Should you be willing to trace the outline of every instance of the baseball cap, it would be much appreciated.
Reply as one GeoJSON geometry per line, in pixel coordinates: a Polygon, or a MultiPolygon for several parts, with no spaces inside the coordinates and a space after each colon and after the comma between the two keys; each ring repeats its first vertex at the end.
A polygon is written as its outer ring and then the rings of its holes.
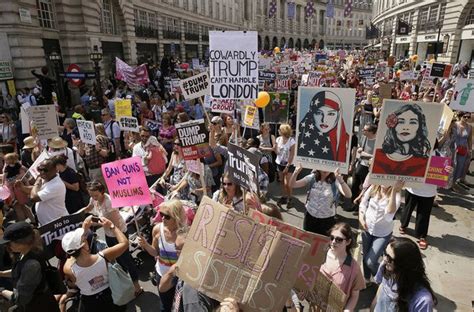
{"type": "Polygon", "coordinates": [[[80,249],[85,243],[82,238],[84,233],[84,229],[82,227],[68,233],[63,236],[61,244],[63,249],[66,253],[71,254],[80,249]]]}
{"type": "Polygon", "coordinates": [[[23,222],[17,222],[10,225],[5,229],[4,233],[3,238],[0,239],[0,244],[4,244],[9,242],[14,241],[25,238],[33,234],[33,229],[32,225],[26,222],[22,221],[23,222]]]}

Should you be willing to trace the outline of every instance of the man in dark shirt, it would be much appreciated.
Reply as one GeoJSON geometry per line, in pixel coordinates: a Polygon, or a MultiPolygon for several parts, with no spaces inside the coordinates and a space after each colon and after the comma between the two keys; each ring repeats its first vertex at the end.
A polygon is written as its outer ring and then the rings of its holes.
{"type": "Polygon", "coordinates": [[[41,93],[45,101],[44,105],[45,104],[53,104],[52,94],[53,90],[53,86],[56,82],[57,81],[53,80],[47,76],[49,71],[47,67],[43,66],[41,69],[42,75],[41,74],[37,74],[35,70],[32,70],[31,73],[37,78],[38,78],[42,86],[41,93]]]}

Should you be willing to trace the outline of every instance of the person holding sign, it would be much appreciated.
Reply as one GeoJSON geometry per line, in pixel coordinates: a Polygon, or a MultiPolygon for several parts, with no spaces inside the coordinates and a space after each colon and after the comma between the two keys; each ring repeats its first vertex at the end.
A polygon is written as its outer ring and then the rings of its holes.
{"type": "Polygon", "coordinates": [[[351,250],[355,247],[356,243],[352,230],[349,224],[345,223],[338,223],[333,226],[330,231],[330,243],[325,262],[320,268],[320,272],[328,278],[347,295],[344,311],[354,311],[359,298],[359,292],[366,287],[360,267],[356,260],[352,257],[351,250]]]}
{"type": "Polygon", "coordinates": [[[244,212],[244,202],[243,193],[241,187],[233,182],[230,174],[228,170],[222,177],[221,188],[213,193],[212,199],[217,202],[229,207],[239,212],[244,212]]]}
{"type": "Polygon", "coordinates": [[[310,185],[305,207],[306,209],[304,218],[303,229],[317,234],[326,235],[331,227],[336,223],[335,218],[339,192],[346,198],[351,198],[352,192],[337,168],[334,173],[324,171],[316,170],[298,181],[297,178],[302,169],[301,165],[299,164],[292,176],[290,182],[291,188],[301,188],[310,185]]]}

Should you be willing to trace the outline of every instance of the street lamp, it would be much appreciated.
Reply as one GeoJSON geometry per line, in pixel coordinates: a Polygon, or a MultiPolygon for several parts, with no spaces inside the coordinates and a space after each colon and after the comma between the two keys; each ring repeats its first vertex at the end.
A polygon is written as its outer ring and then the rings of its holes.
{"type": "Polygon", "coordinates": [[[440,20],[436,23],[436,27],[438,28],[438,32],[436,44],[434,57],[435,61],[437,61],[438,53],[440,44],[440,40],[441,30],[443,26],[443,22],[444,21],[440,20]]]}
{"type": "Polygon", "coordinates": [[[64,100],[63,87],[62,80],[60,76],[60,67],[61,61],[62,59],[60,54],[54,51],[53,50],[48,57],[51,62],[53,63],[55,72],[57,88],[58,94],[57,93],[58,102],[61,106],[65,106],[64,100]]]}
{"type": "Polygon", "coordinates": [[[94,50],[90,55],[90,59],[94,64],[95,75],[96,83],[96,97],[98,98],[98,102],[102,105],[103,103],[103,99],[101,83],[100,78],[100,68],[99,63],[103,58],[103,54],[99,52],[97,46],[94,46],[94,50]]]}

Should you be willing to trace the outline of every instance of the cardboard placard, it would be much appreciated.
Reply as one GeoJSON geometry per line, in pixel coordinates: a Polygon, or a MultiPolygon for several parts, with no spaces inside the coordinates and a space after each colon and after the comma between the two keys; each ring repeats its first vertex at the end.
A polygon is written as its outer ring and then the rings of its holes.
{"type": "Polygon", "coordinates": [[[144,125],[148,127],[151,131],[158,131],[160,125],[158,121],[149,119],[144,119],[144,125]]]}
{"type": "Polygon", "coordinates": [[[152,203],[152,199],[149,190],[142,165],[142,159],[137,156],[135,157],[127,158],[108,163],[102,164],[101,169],[108,189],[112,204],[112,207],[121,207],[133,205],[144,205],[152,203]]]}
{"type": "Polygon", "coordinates": [[[20,108],[20,115],[22,130],[22,134],[29,134],[30,132],[30,120],[28,112],[28,110],[31,105],[28,103],[24,103],[20,108]]]}
{"type": "Polygon", "coordinates": [[[259,193],[258,174],[259,167],[260,161],[260,157],[250,152],[245,149],[235,145],[228,143],[228,158],[227,162],[229,173],[233,181],[244,188],[258,194],[259,193]]]}
{"type": "Polygon", "coordinates": [[[439,125],[437,132],[437,136],[438,140],[442,140],[441,139],[447,131],[449,128],[453,120],[454,114],[453,110],[448,106],[444,104],[443,112],[439,125]]]}
{"type": "Polygon", "coordinates": [[[180,88],[183,95],[186,100],[197,98],[209,94],[209,75],[205,72],[200,74],[199,74],[183,80],[180,80],[180,88]]]}
{"type": "Polygon", "coordinates": [[[228,297],[235,298],[243,312],[252,311],[281,311],[296,280],[301,264],[309,249],[309,244],[277,231],[274,227],[261,224],[204,196],[187,236],[186,242],[178,260],[176,270],[177,276],[194,289],[220,301],[228,297]]]}
{"type": "Polygon", "coordinates": [[[204,118],[183,123],[176,124],[176,127],[181,145],[182,154],[184,159],[187,160],[197,159],[210,156],[211,152],[208,142],[209,142],[209,134],[205,126],[204,118]]]}
{"type": "Polygon", "coordinates": [[[130,117],[132,116],[132,112],[131,99],[120,99],[115,100],[115,120],[120,120],[121,116],[130,117]]]}
{"type": "Polygon", "coordinates": [[[211,91],[212,98],[227,99],[256,99],[258,96],[258,63],[257,40],[257,31],[209,31],[210,45],[209,60],[211,91]]]}
{"type": "Polygon", "coordinates": [[[83,222],[85,218],[85,214],[82,212],[64,216],[53,221],[38,228],[39,231],[45,246],[50,246],[54,240],[60,239],[66,234],[82,226],[82,222],[83,222]]]}
{"type": "Polygon", "coordinates": [[[296,137],[297,137],[296,153],[295,162],[301,162],[304,167],[314,169],[322,170],[331,172],[338,168],[342,174],[347,174],[349,167],[349,157],[350,139],[352,135],[352,127],[354,111],[355,95],[355,90],[347,88],[321,88],[299,87],[298,92],[298,103],[296,137]]]}
{"type": "Polygon", "coordinates": [[[384,106],[381,115],[375,143],[374,158],[371,169],[370,180],[370,184],[394,185],[398,179],[407,182],[424,182],[436,135],[443,111],[443,104],[437,103],[415,102],[385,99],[384,106]]]}
{"type": "Polygon", "coordinates": [[[298,273],[298,277],[295,284],[294,288],[300,291],[305,291],[313,289],[313,288],[319,275],[319,269],[326,259],[326,253],[329,242],[329,238],[325,236],[305,231],[282,221],[268,216],[256,210],[250,210],[249,216],[253,219],[261,223],[275,226],[278,231],[309,243],[311,247],[309,252],[304,259],[298,273]]]}
{"type": "Polygon", "coordinates": [[[244,106],[240,108],[245,112],[244,114],[244,118],[241,118],[241,126],[244,128],[248,128],[258,130],[260,129],[260,123],[258,110],[255,106],[251,105],[244,105],[244,106]],[[248,125],[250,124],[245,123],[246,121],[250,121],[251,116],[247,114],[249,109],[251,109],[249,110],[255,109],[255,113],[253,116],[252,124],[248,125]]]}
{"type": "Polygon", "coordinates": [[[94,123],[91,121],[89,121],[77,119],[76,121],[81,141],[87,144],[91,144],[94,145],[97,143],[96,138],[94,123]]]}
{"type": "Polygon", "coordinates": [[[474,112],[474,79],[458,78],[455,86],[452,100],[449,106],[453,109],[465,112],[474,112]]]}
{"type": "Polygon", "coordinates": [[[234,112],[236,108],[236,100],[230,99],[219,99],[211,98],[210,101],[210,107],[212,112],[219,113],[223,113],[233,115],[234,112]]]}
{"type": "Polygon", "coordinates": [[[35,180],[39,175],[37,168],[41,162],[49,158],[46,150],[43,150],[39,156],[38,156],[34,162],[28,169],[28,171],[35,180]]]}
{"type": "Polygon", "coordinates": [[[274,82],[274,88],[275,90],[279,90],[286,91],[290,89],[291,85],[291,81],[288,75],[277,75],[277,77],[275,81],[274,82]]]}
{"type": "Polygon", "coordinates": [[[276,79],[276,73],[271,71],[259,71],[259,81],[263,81],[272,82],[276,79]]]}
{"type": "Polygon", "coordinates": [[[384,99],[391,99],[392,93],[392,85],[390,84],[380,84],[379,87],[379,93],[381,98],[384,99]]]}
{"type": "Polygon", "coordinates": [[[445,169],[449,166],[451,166],[451,159],[447,157],[436,156],[432,156],[430,162],[426,177],[425,183],[435,185],[443,188],[447,187],[450,173],[445,169]]]}
{"type": "Polygon", "coordinates": [[[433,63],[431,67],[430,73],[430,77],[445,78],[449,78],[452,69],[452,65],[450,64],[437,63],[433,63]]]}
{"type": "Polygon", "coordinates": [[[198,160],[185,160],[186,168],[189,172],[191,172],[201,175],[199,176],[203,175],[204,171],[204,166],[202,162],[198,160]]]}
{"type": "Polygon", "coordinates": [[[139,131],[139,126],[137,118],[133,117],[122,116],[119,120],[120,129],[124,131],[129,131],[138,133],[139,131]]]}
{"type": "Polygon", "coordinates": [[[316,311],[343,311],[345,307],[347,300],[347,295],[339,288],[328,278],[323,274],[318,274],[317,276],[315,285],[313,289],[305,298],[307,301],[316,306],[316,311]]]}
{"type": "Polygon", "coordinates": [[[31,120],[36,128],[38,132],[38,138],[45,140],[50,139],[58,136],[58,128],[57,115],[55,105],[41,105],[37,106],[32,106],[28,108],[28,115],[31,120]]]}
{"type": "Polygon", "coordinates": [[[255,119],[255,118],[258,114],[258,111],[256,107],[248,105],[249,106],[245,106],[244,123],[245,126],[252,127],[254,123],[255,119]]]}
{"type": "Polygon", "coordinates": [[[270,103],[266,106],[264,111],[265,121],[269,123],[278,123],[276,124],[285,123],[288,121],[289,107],[289,94],[281,92],[269,92],[270,98],[270,103]]]}

